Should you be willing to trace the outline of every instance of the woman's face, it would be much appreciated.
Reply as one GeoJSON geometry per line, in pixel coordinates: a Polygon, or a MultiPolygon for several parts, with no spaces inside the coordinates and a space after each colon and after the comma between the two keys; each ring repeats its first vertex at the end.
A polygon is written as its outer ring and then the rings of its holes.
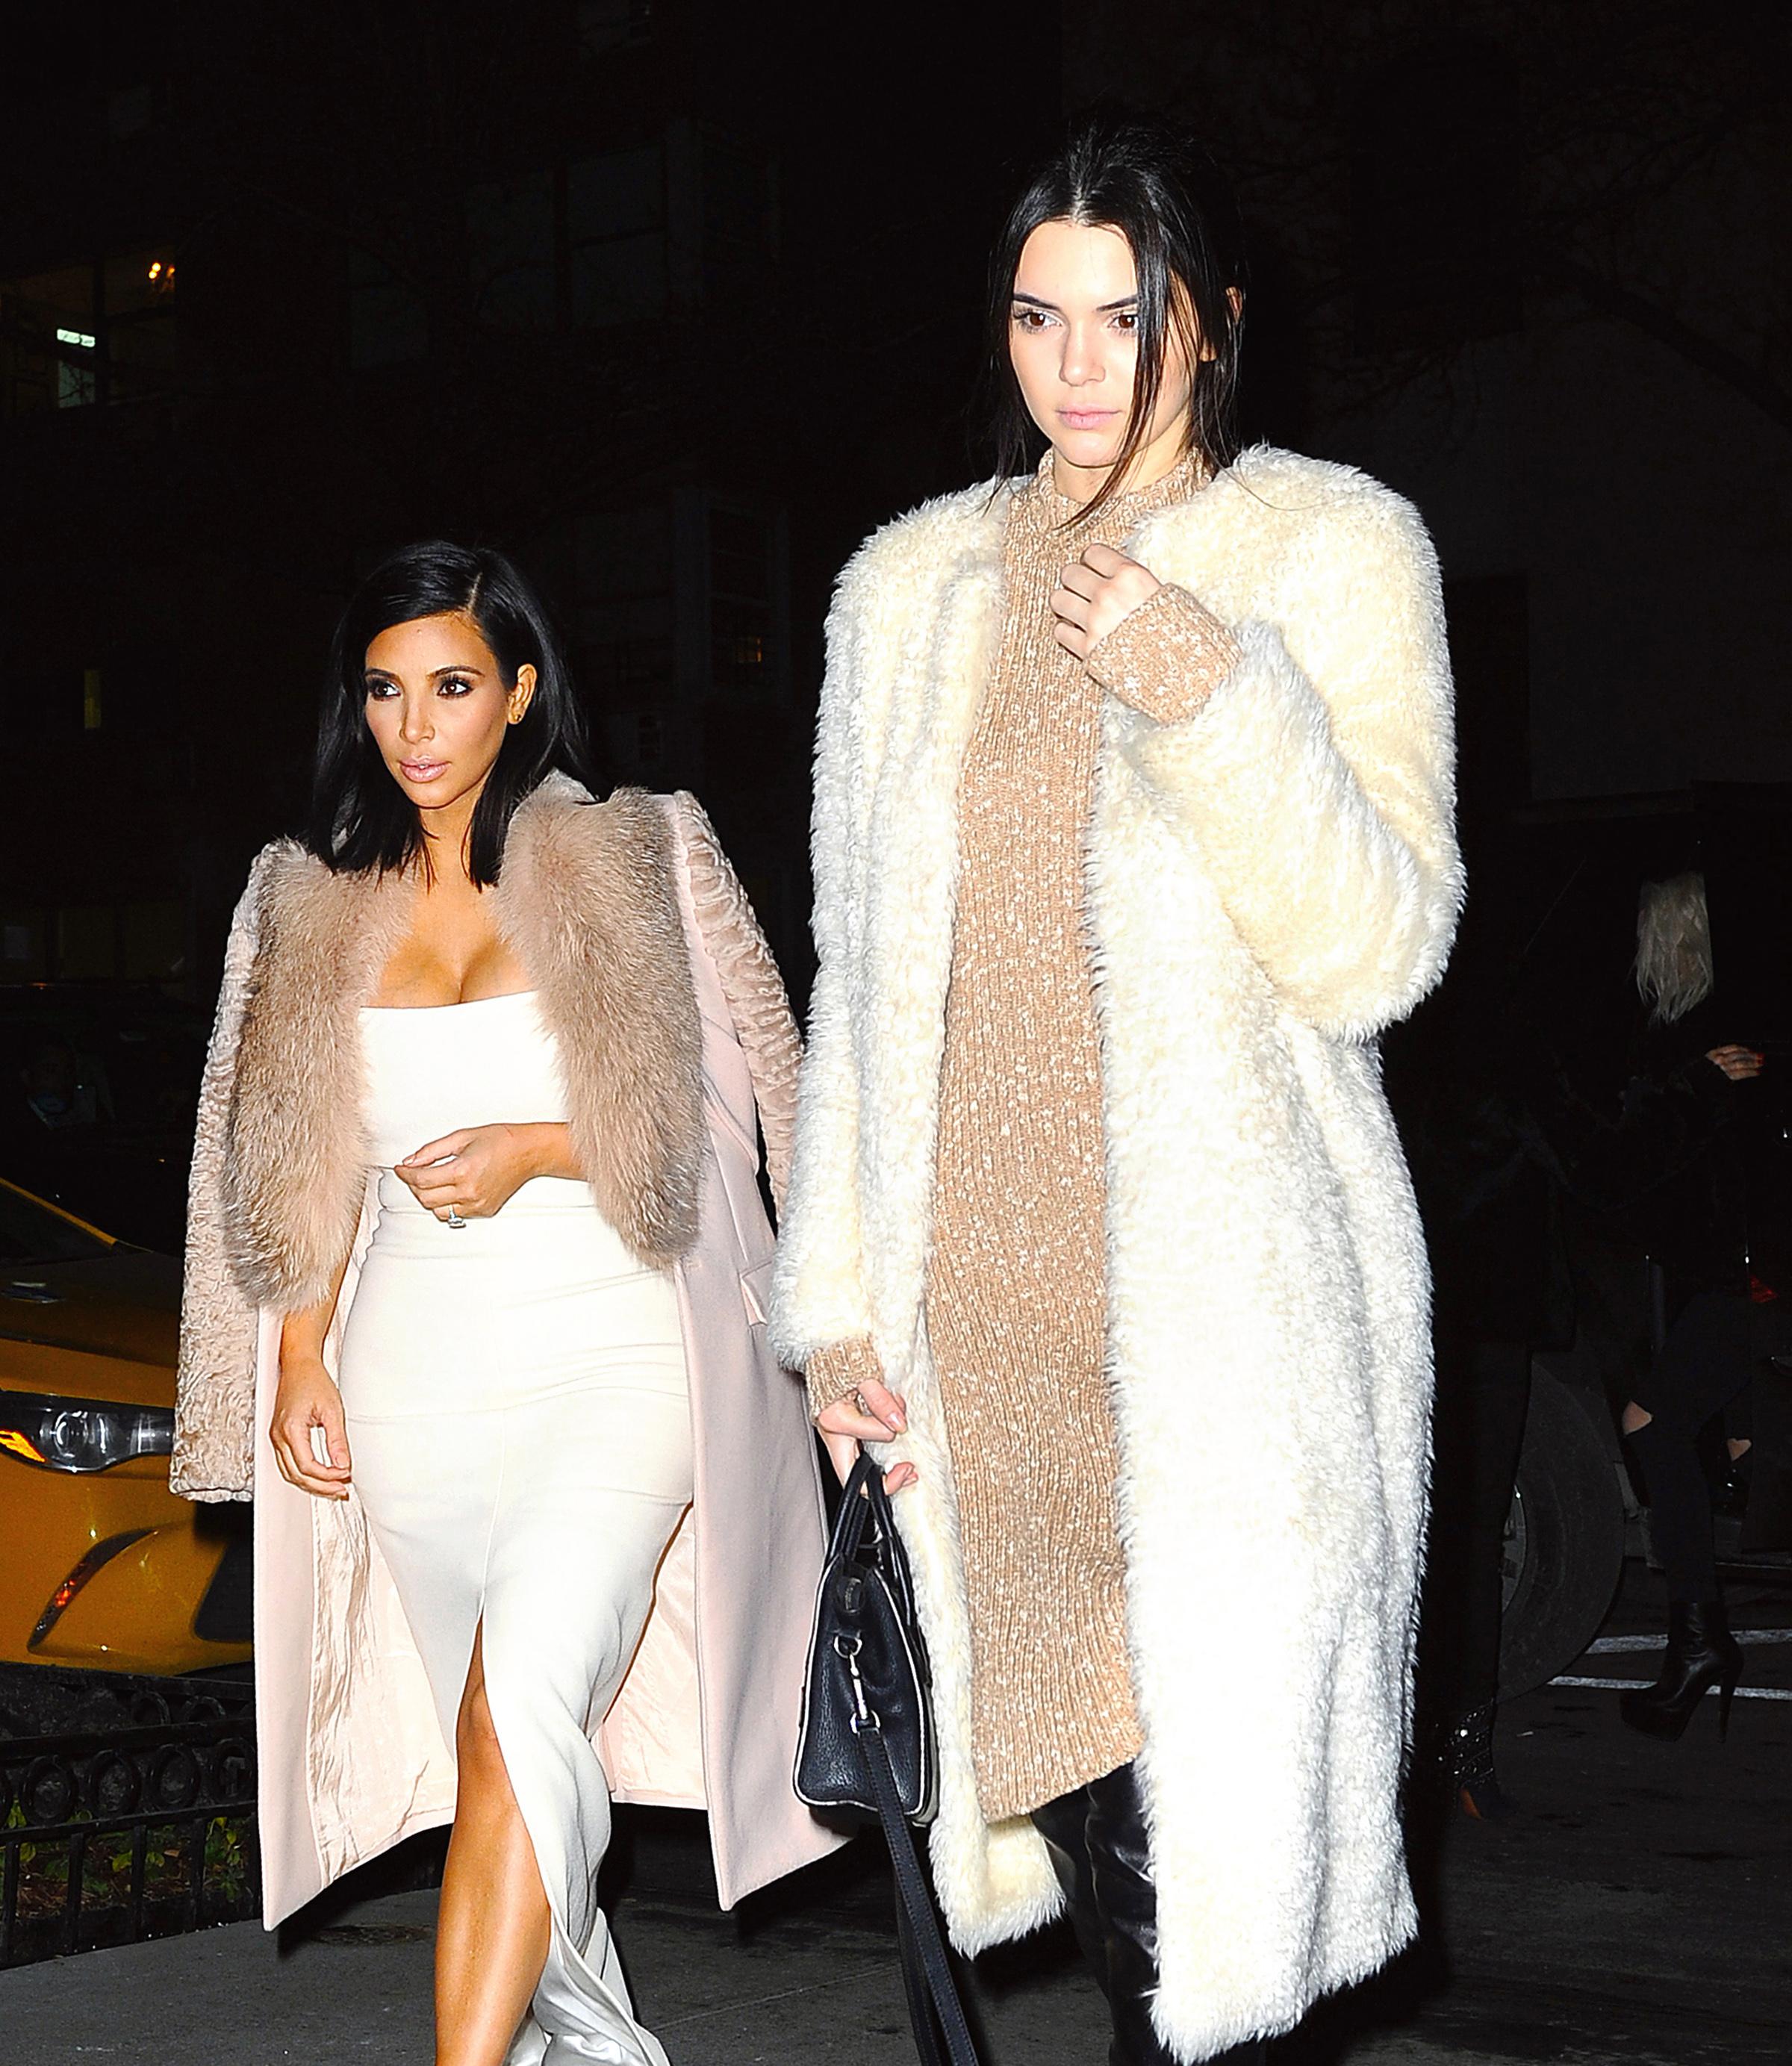
{"type": "Polygon", "coordinates": [[[515,685],[506,687],[497,661],[472,618],[456,613],[417,618],[389,627],[369,643],[364,661],[367,723],[395,780],[419,811],[437,812],[477,796],[497,757],[508,725],[521,719],[535,691],[536,670],[526,665],[519,669],[515,685]]]}
{"type": "MultiPolygon", "coordinates": [[[[1124,235],[1110,228],[1053,220],[1035,229],[1024,245],[1013,286],[1010,325],[1010,359],[1028,412],[1052,444],[1062,468],[1071,468],[1091,494],[1114,463],[1125,438],[1137,371],[1137,274],[1131,249],[1124,235]]],[[[1190,364],[1172,325],[1166,339],[1163,378],[1146,437],[1129,476],[1129,486],[1143,486],[1170,470],[1182,456],[1194,383],[1190,364]]]]}

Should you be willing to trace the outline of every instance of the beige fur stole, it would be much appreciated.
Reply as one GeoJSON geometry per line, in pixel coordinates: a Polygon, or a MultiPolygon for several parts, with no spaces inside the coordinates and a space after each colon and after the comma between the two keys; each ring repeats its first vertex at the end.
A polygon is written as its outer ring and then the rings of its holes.
{"type": "MultiPolygon", "coordinates": [[[[671,828],[660,805],[643,791],[622,790],[594,804],[566,777],[550,777],[514,813],[493,904],[494,921],[527,969],[562,1059],[574,1155],[602,1210],[644,1265],[666,1268],[696,1240],[703,1144],[699,1014],[675,886],[671,828]]],[[[335,873],[294,843],[268,857],[252,973],[229,1102],[224,1181],[232,1271],[257,1303],[294,1311],[323,1297],[353,1240],[367,1182],[366,1079],[359,1014],[412,924],[416,888],[392,877],[335,873]]]]}

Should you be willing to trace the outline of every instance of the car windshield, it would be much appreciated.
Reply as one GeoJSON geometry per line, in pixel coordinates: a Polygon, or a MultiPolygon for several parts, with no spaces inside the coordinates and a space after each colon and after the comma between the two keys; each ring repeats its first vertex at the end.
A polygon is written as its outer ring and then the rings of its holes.
{"type": "Polygon", "coordinates": [[[109,1253],[109,1244],[22,1192],[0,1182],[0,1270],[19,1266],[87,1260],[109,1253]]]}

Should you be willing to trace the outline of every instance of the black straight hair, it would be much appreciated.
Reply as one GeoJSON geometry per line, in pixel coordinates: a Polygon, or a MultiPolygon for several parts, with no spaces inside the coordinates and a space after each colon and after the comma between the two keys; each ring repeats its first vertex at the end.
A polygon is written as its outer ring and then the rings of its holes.
{"type": "Polygon", "coordinates": [[[498,755],[472,812],[467,854],[471,879],[482,889],[497,881],[509,824],[517,807],[548,774],[558,770],[594,788],[584,724],[558,641],[538,596],[512,561],[496,550],[430,540],[395,552],[367,576],[351,599],[336,627],[322,702],[310,808],[303,843],[336,873],[399,870],[427,853],[420,817],[385,764],[366,719],[365,655],[372,641],[393,626],[436,615],[462,615],[472,621],[496,659],[505,687],[513,687],[525,665],[536,669],[535,691],[524,717],[506,728],[498,755]]]}
{"type": "Polygon", "coordinates": [[[1130,410],[1115,466],[1076,521],[1090,517],[1125,485],[1125,476],[1145,442],[1162,387],[1166,350],[1174,338],[1195,369],[1186,446],[1217,472],[1239,454],[1236,415],[1246,271],[1242,225],[1232,192],[1214,161],[1166,122],[1103,111],[1079,120],[1059,150],[1035,172],[1010,213],[991,256],[987,316],[988,369],[999,480],[1026,471],[1036,432],[1009,359],[1013,289],[1024,246],[1035,229],[1052,221],[1111,229],[1125,237],[1133,257],[1137,282],[1137,368],[1130,410]]]}

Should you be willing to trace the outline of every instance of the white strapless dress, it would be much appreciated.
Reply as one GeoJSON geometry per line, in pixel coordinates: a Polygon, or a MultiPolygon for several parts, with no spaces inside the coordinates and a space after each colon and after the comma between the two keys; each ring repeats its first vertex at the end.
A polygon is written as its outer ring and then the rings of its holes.
{"type": "Polygon", "coordinates": [[[452,1007],[362,1012],[379,1213],[344,1330],[340,1372],[355,1481],[408,1618],[450,1749],[476,1634],[480,1626],[489,1706],[553,1914],[549,1961],[510,2065],[667,2066],[664,2050],[637,2022],[594,1887],[611,1827],[607,1780],[589,1735],[612,1701],[647,1617],[655,1569],[691,1496],[691,1439],[679,1306],[672,1277],[639,1265],[581,1183],[542,1177],[525,1185],[495,1216],[450,1229],[420,1205],[391,1166],[440,1135],[476,1124],[564,1120],[566,1104],[557,1055],[532,992],[452,1007]]]}

